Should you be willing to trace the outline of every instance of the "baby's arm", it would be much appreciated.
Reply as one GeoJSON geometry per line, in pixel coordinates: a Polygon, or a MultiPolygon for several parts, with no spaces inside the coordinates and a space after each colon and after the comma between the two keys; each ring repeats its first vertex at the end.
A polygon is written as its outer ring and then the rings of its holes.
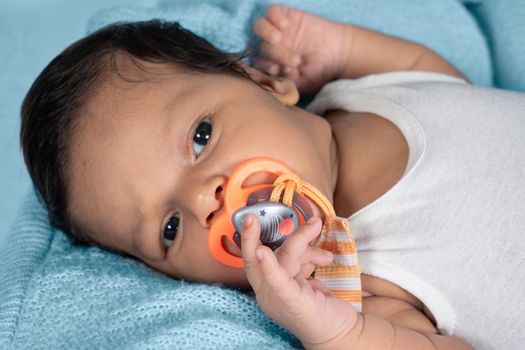
{"type": "MultiPolygon", "coordinates": [[[[420,332],[410,328],[399,325],[394,322],[376,316],[369,313],[359,314],[359,319],[355,326],[344,334],[338,336],[330,343],[308,348],[309,349],[371,349],[412,350],[441,349],[446,350],[473,349],[464,341],[457,337],[445,336],[434,333],[420,332]]],[[[417,324],[413,321],[408,321],[412,326],[417,324]]]]}
{"type": "Polygon", "coordinates": [[[415,70],[437,72],[464,78],[463,74],[456,69],[448,62],[432,50],[421,45],[350,24],[339,23],[300,10],[278,4],[270,6],[266,17],[259,18],[254,25],[254,31],[262,40],[260,58],[255,62],[255,66],[273,75],[285,76],[296,83],[301,93],[308,95],[314,94],[326,83],[334,79],[355,78],[370,74],[406,70],[415,70]]]}
{"type": "MultiPolygon", "coordinates": [[[[322,226],[319,219],[310,221],[293,234],[274,252],[260,244],[260,227],[256,218],[246,219],[242,232],[242,251],[247,277],[255,293],[257,302],[264,312],[299,338],[306,349],[419,349],[472,349],[461,339],[433,334],[435,330],[421,312],[414,308],[406,307],[400,303],[384,305],[376,313],[382,317],[370,314],[358,314],[350,304],[330,296],[327,289],[317,280],[309,278],[315,265],[328,265],[334,259],[322,249],[309,245],[318,235],[322,226]]],[[[375,309],[370,306],[369,311],[375,309]]]]}
{"type": "Polygon", "coordinates": [[[380,33],[372,30],[352,25],[345,25],[349,46],[348,56],[343,62],[339,78],[357,78],[364,75],[394,71],[408,70],[437,72],[459,77],[464,78],[463,74],[453,67],[449,62],[427,47],[405,40],[380,33]]]}

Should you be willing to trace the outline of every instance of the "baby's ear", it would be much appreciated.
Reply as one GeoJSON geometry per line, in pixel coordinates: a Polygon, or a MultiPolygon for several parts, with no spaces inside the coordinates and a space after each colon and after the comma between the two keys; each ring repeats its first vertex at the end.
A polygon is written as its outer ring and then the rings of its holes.
{"type": "Polygon", "coordinates": [[[296,85],[293,81],[283,77],[273,77],[253,67],[243,64],[242,66],[252,79],[269,91],[273,96],[282,102],[285,106],[294,106],[299,100],[299,93],[296,85]]]}

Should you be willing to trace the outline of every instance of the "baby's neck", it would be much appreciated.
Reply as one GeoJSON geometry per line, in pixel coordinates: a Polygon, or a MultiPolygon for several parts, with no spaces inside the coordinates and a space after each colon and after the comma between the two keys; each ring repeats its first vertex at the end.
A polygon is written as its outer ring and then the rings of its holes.
{"type": "MultiPolygon", "coordinates": [[[[317,189],[322,192],[331,203],[334,204],[334,198],[339,172],[339,153],[337,141],[330,125],[329,127],[330,132],[324,134],[325,138],[319,144],[320,152],[324,152],[323,159],[329,159],[329,167],[322,184],[317,189]]],[[[309,199],[313,211],[313,215],[318,217],[324,221],[325,217],[323,210],[311,200],[309,199]]]]}
{"type": "Polygon", "coordinates": [[[334,209],[339,216],[348,217],[362,208],[376,200],[396,184],[403,175],[408,161],[408,145],[402,133],[393,123],[382,117],[368,113],[350,113],[346,111],[338,110],[326,114],[325,119],[329,121],[335,137],[336,149],[336,155],[333,170],[333,197],[334,209]]]}
{"type": "MultiPolygon", "coordinates": [[[[304,132],[304,137],[316,148],[310,149],[311,154],[304,155],[311,159],[303,169],[295,169],[298,173],[302,180],[308,182],[316,188],[333,204],[340,169],[339,166],[339,148],[335,133],[330,122],[323,117],[311,113],[301,108],[295,106],[290,109],[290,113],[294,113],[301,122],[300,126],[304,132]]],[[[314,202],[309,199],[314,215],[324,219],[324,213],[314,202]]]]}

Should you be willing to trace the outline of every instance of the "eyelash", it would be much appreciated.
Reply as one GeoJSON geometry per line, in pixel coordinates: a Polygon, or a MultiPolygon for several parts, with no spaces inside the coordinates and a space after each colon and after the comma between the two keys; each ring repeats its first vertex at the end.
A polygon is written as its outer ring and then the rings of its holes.
{"type": "MultiPolygon", "coordinates": [[[[210,134],[213,135],[213,131],[212,114],[206,114],[197,119],[197,120],[193,125],[190,131],[187,144],[188,152],[188,154],[194,156],[196,160],[200,155],[196,155],[193,149],[193,139],[197,130],[198,126],[202,123],[206,121],[208,121],[212,126],[211,131],[210,129],[210,134]]],[[[207,145],[206,145],[202,147],[208,146],[209,142],[213,139],[211,135],[207,145]]]]}
{"type": "Polygon", "coordinates": [[[167,222],[163,225],[162,234],[162,236],[161,234],[163,246],[167,248],[171,246],[174,242],[176,238],[179,233],[180,221],[180,215],[177,211],[176,213],[170,216],[167,222]],[[174,218],[178,219],[177,220],[176,230],[173,239],[166,238],[165,234],[167,225],[174,218]]]}

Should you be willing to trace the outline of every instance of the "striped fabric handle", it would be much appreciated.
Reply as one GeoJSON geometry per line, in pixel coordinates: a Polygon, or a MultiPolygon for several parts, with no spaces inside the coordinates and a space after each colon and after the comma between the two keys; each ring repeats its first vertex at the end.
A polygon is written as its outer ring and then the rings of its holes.
{"type": "Polygon", "coordinates": [[[279,202],[282,193],[284,192],[282,202],[286,205],[291,207],[294,192],[306,195],[322,209],[326,216],[320,239],[318,243],[321,248],[330,251],[334,254],[334,261],[328,266],[324,267],[316,266],[314,273],[315,277],[329,289],[334,297],[349,302],[358,313],[362,311],[362,292],[356,245],[346,219],[336,216],[333,206],[323,194],[313,186],[303,181],[295,174],[288,173],[280,176],[274,181],[270,201],[279,202]]]}
{"type": "Polygon", "coordinates": [[[318,266],[315,269],[315,278],[319,280],[323,285],[330,289],[332,295],[337,298],[348,302],[353,306],[356,311],[362,312],[362,292],[360,274],[360,269],[358,263],[357,252],[354,240],[346,219],[339,217],[329,217],[325,221],[319,246],[323,249],[330,251],[334,254],[334,261],[329,265],[324,267],[318,266]]]}

